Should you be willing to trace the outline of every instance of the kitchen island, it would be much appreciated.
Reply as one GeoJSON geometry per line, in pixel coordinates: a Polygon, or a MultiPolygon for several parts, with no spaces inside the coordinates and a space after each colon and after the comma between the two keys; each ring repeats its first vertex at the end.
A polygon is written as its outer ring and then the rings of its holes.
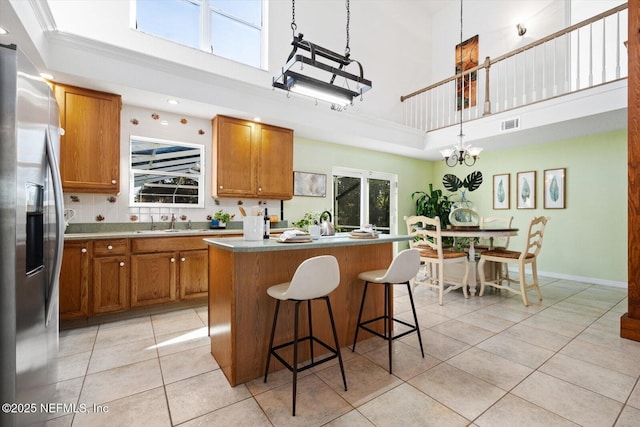
{"type": "MultiPolygon", "coordinates": [[[[347,232],[335,236],[325,237],[306,243],[281,243],[273,238],[260,241],[247,241],[242,238],[205,238],[209,252],[209,334],[211,341],[211,352],[231,385],[235,386],[264,375],[266,356],[275,306],[275,300],[267,295],[267,290],[270,286],[291,280],[298,265],[306,259],[321,255],[332,255],[337,258],[340,268],[340,285],[330,295],[340,347],[352,346],[363,288],[357,276],[360,272],[387,268],[393,258],[393,243],[412,240],[410,235],[381,235],[374,239],[352,239],[347,232]]],[[[333,342],[325,305],[314,301],[312,308],[314,335],[326,342],[333,342]]],[[[275,343],[293,340],[293,303],[281,305],[275,343]]],[[[367,293],[367,304],[363,316],[369,318],[381,315],[383,311],[383,287],[374,287],[367,293]]],[[[307,334],[307,322],[302,320],[300,335],[307,334]]],[[[272,360],[270,370],[283,369],[282,365],[272,360]]],[[[306,319],[306,304],[302,306],[300,319],[306,319]]],[[[300,360],[305,360],[308,356],[306,349],[301,351],[300,360]]],[[[362,339],[370,338],[371,334],[361,334],[362,339]]],[[[323,352],[316,347],[316,357],[323,352]]]]}

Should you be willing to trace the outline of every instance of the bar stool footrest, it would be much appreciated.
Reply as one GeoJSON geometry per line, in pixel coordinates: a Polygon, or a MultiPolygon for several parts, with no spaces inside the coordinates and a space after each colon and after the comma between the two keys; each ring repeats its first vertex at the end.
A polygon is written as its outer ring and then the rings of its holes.
{"type": "MultiPolygon", "coordinates": [[[[319,344],[332,353],[331,355],[322,358],[321,360],[315,361],[311,358],[311,363],[297,368],[297,372],[300,372],[337,358],[339,354],[338,351],[321,340],[312,336],[307,336],[302,338],[298,339],[298,343],[305,341],[312,341],[319,344]]],[[[290,371],[293,372],[293,366],[277,353],[278,350],[294,345],[296,341],[288,341],[290,342],[283,343],[273,347],[270,353],[290,371]]]]}
{"type": "Polygon", "coordinates": [[[366,326],[367,324],[378,321],[382,320],[386,321],[387,317],[383,315],[366,321],[359,324],[358,327],[367,331],[377,336],[386,340],[394,340],[405,336],[409,334],[418,331],[415,325],[406,322],[400,319],[392,318],[392,321],[397,322],[406,326],[410,328],[410,329],[394,336],[390,337],[384,334],[377,331],[373,330],[366,326]]]}

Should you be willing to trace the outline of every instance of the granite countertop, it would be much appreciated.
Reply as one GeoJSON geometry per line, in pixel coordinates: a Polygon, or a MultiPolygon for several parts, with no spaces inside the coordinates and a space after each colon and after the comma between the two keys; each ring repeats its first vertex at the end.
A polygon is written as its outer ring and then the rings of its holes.
{"type": "Polygon", "coordinates": [[[357,238],[351,238],[349,233],[336,233],[336,236],[321,236],[318,240],[314,240],[310,242],[283,243],[278,241],[277,237],[272,237],[268,239],[253,241],[246,240],[242,237],[237,237],[205,238],[204,241],[208,244],[214,246],[233,252],[255,252],[285,250],[305,249],[323,247],[347,246],[356,245],[374,244],[398,242],[412,240],[413,236],[403,235],[397,235],[381,234],[376,238],[369,239],[357,238]]]}
{"type": "MultiPolygon", "coordinates": [[[[80,232],[82,233],[64,233],[64,241],[96,239],[123,238],[136,238],[159,237],[190,236],[197,236],[242,235],[242,229],[231,228],[233,229],[194,229],[190,230],[184,229],[167,230],[169,229],[153,230],[136,230],[114,231],[80,232]]],[[[281,233],[289,228],[275,228],[270,231],[274,233],[281,233]]]]}
{"type": "MultiPolygon", "coordinates": [[[[192,229],[188,229],[186,222],[181,221],[176,223],[176,228],[170,231],[168,222],[161,222],[156,224],[157,229],[151,230],[151,223],[106,223],[94,224],[90,223],[78,224],[69,224],[64,236],[64,241],[96,239],[123,238],[165,237],[180,236],[209,236],[242,235],[243,231],[242,221],[232,221],[227,224],[226,228],[210,228],[209,222],[192,222],[192,229]]],[[[271,233],[280,233],[290,229],[289,225],[287,221],[271,222],[271,233]]]]}

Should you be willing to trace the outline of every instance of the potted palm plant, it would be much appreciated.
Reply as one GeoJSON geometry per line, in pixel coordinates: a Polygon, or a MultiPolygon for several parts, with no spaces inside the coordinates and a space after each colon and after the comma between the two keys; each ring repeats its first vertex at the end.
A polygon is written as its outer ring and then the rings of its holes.
{"type": "Polygon", "coordinates": [[[446,195],[443,195],[442,190],[434,190],[432,184],[429,184],[429,192],[419,191],[414,192],[411,196],[416,205],[416,215],[425,216],[431,218],[440,217],[441,227],[444,228],[449,224],[449,214],[451,210],[452,201],[450,201],[446,195]]]}

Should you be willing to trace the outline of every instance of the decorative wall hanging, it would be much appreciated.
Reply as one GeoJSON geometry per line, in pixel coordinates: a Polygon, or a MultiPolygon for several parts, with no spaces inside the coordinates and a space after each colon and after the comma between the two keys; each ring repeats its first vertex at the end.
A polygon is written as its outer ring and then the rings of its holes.
{"type": "Polygon", "coordinates": [[[302,172],[294,171],[294,196],[326,197],[326,182],[327,178],[326,174],[322,174],[302,172]]]}
{"type": "MultiPolygon", "coordinates": [[[[456,75],[479,65],[479,36],[477,35],[455,46],[455,58],[461,58],[461,60],[457,60],[455,66],[456,75]]],[[[472,106],[476,106],[477,100],[477,72],[473,72],[457,80],[457,108],[458,112],[462,108],[468,108],[472,106]]]]}
{"type": "Polygon", "coordinates": [[[549,169],[544,171],[544,209],[562,209],[566,208],[565,196],[566,186],[566,168],[560,168],[556,169],[549,169]]]}
{"type": "Polygon", "coordinates": [[[528,171],[526,172],[517,172],[517,209],[536,209],[536,171],[528,171]]]}
{"type": "Polygon", "coordinates": [[[501,174],[493,175],[493,210],[510,209],[510,174],[501,174]]]}

